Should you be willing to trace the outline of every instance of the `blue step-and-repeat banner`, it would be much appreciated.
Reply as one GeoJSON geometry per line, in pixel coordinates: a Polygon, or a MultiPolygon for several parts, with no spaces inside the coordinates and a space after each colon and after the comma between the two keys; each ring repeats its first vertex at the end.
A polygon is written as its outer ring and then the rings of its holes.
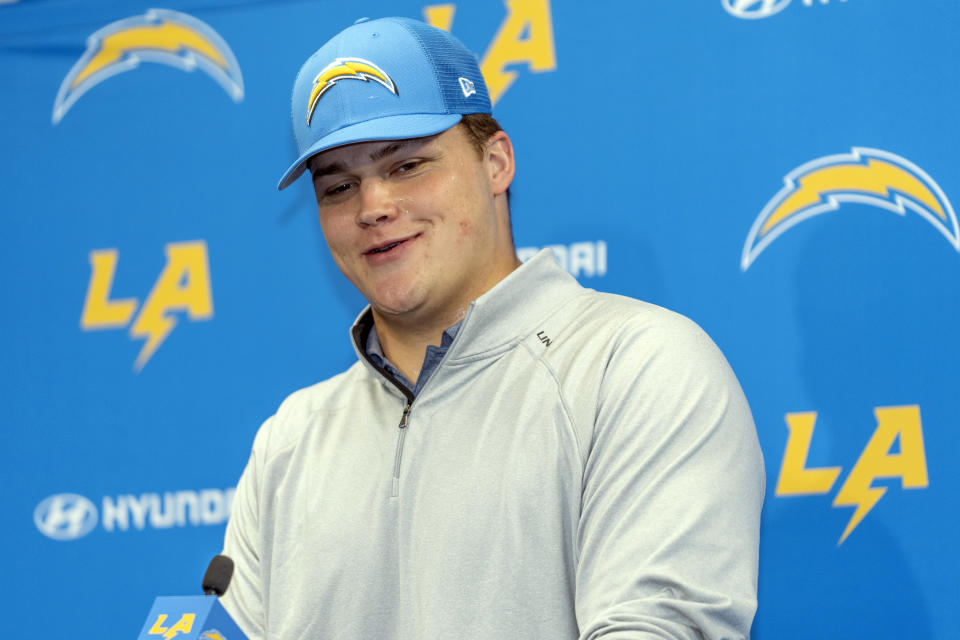
{"type": "Polygon", "coordinates": [[[768,469],[755,638],[956,638],[960,456],[957,408],[960,232],[953,202],[959,202],[960,5],[954,0],[744,0],[660,1],[486,0],[482,2],[185,0],[163,7],[123,1],[0,0],[0,261],[3,301],[0,330],[2,420],[2,618],[6,637],[135,638],[156,594],[196,594],[208,559],[220,550],[234,485],[247,459],[255,431],[287,393],[341,371],[354,360],[346,331],[364,302],[337,270],[324,246],[308,180],[277,193],[275,183],[294,156],[288,95],[299,65],[327,38],[362,16],[403,15],[427,20],[456,34],[479,58],[495,104],[494,113],[515,141],[519,165],[511,206],[520,257],[547,245],[584,285],[648,300],[686,314],[703,326],[727,355],[752,405],[768,469]]]}

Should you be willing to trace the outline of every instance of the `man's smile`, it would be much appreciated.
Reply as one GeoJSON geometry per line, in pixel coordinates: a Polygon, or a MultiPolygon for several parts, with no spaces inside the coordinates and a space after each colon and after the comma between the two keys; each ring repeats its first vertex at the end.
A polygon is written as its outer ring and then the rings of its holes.
{"type": "Polygon", "coordinates": [[[363,256],[372,264],[381,264],[399,255],[413,242],[423,234],[420,233],[405,237],[384,241],[372,246],[363,252],[363,256]]]}

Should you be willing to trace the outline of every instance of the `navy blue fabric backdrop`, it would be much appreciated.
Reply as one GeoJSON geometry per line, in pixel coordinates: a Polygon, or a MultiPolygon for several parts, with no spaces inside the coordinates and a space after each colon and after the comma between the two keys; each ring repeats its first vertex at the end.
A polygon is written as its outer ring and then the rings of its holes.
{"type": "Polygon", "coordinates": [[[196,593],[208,559],[219,551],[232,494],[258,427],[288,393],[345,369],[353,358],[346,331],[364,302],[338,272],[325,247],[306,180],[278,193],[275,184],[294,156],[288,95],[298,67],[323,41],[361,16],[406,15],[449,29],[480,57],[500,121],[516,143],[519,168],[511,206],[520,256],[548,245],[583,284],[664,305],[692,317],[713,336],[737,372],[754,412],[768,469],[756,638],[953,638],[958,553],[953,541],[960,510],[955,390],[960,377],[955,324],[960,314],[960,235],[951,199],[960,193],[960,165],[956,156],[960,4],[945,0],[709,0],[698,2],[493,0],[464,3],[188,0],[159,9],[133,1],[4,0],[0,6],[0,205],[7,231],[0,235],[2,398],[3,611],[8,637],[134,638],[156,595],[196,593]]]}

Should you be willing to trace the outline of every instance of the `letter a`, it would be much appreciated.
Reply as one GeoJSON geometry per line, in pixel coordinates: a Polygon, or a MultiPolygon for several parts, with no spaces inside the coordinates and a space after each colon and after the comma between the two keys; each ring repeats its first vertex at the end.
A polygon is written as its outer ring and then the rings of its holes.
{"type": "Polygon", "coordinates": [[[549,0],[507,0],[507,15],[486,53],[480,68],[488,87],[491,102],[495,104],[516,79],[518,72],[506,69],[508,65],[526,63],[533,72],[553,71],[556,67],[556,59],[549,0]]]}
{"type": "Polygon", "coordinates": [[[888,487],[872,487],[875,478],[901,478],[901,488],[924,488],[928,486],[928,478],[919,407],[913,405],[896,407],[879,407],[874,410],[877,422],[877,428],[834,500],[833,506],[852,506],[857,507],[838,543],[842,544],[886,492],[888,487]],[[889,453],[899,437],[900,453],[889,453]]]}
{"type": "Polygon", "coordinates": [[[146,341],[135,363],[135,369],[139,372],[177,323],[176,317],[167,315],[168,311],[185,310],[192,320],[207,319],[213,316],[213,309],[206,244],[201,241],[166,244],[167,263],[147,298],[130,331],[132,338],[147,337],[146,341]]]}
{"type": "Polygon", "coordinates": [[[191,633],[194,622],[196,613],[188,613],[183,615],[177,623],[168,630],[164,637],[169,640],[179,633],[191,633]]]}

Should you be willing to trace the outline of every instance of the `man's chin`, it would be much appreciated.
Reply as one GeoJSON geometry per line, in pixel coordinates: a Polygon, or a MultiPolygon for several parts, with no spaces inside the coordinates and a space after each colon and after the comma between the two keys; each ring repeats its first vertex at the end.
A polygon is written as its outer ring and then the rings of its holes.
{"type": "Polygon", "coordinates": [[[409,317],[416,314],[423,306],[423,301],[417,296],[410,294],[408,295],[397,295],[374,297],[368,299],[375,313],[385,319],[394,319],[398,320],[409,317]]]}

